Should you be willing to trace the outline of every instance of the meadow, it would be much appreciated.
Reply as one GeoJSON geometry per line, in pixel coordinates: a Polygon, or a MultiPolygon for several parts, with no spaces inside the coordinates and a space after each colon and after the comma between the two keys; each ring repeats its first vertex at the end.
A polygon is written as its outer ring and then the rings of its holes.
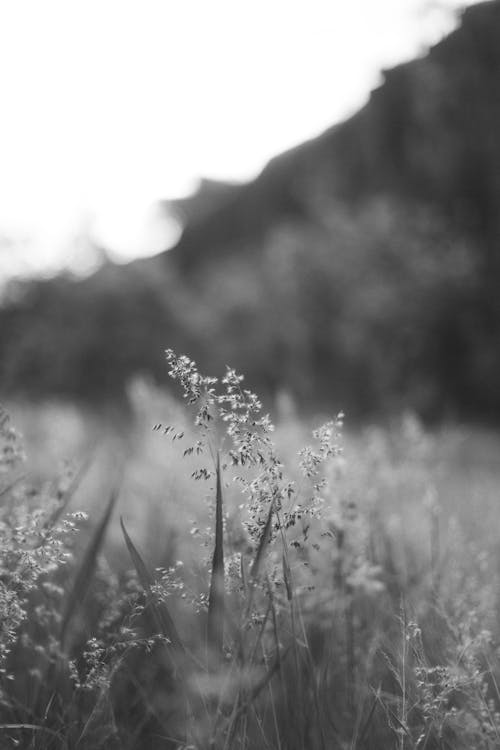
{"type": "Polygon", "coordinates": [[[166,353],[178,398],[141,380],[129,387],[130,413],[105,416],[55,402],[34,404],[13,401],[0,415],[0,747],[54,750],[91,749],[274,750],[444,750],[500,748],[500,567],[498,513],[500,436],[477,426],[446,425],[429,430],[412,414],[354,431],[340,412],[327,420],[298,417],[286,396],[277,405],[276,428],[239,375],[229,369],[218,380],[201,374],[190,359],[166,353]]]}

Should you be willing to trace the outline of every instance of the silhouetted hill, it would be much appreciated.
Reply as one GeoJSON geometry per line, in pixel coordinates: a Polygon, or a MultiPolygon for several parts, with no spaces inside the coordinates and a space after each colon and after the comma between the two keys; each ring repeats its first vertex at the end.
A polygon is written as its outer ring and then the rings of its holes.
{"type": "Polygon", "coordinates": [[[384,83],[373,92],[367,105],[349,120],[328,130],[320,136],[273,159],[256,180],[247,185],[224,190],[222,201],[215,200],[208,211],[192,216],[177,246],[169,255],[168,262],[174,257],[180,268],[198,270],[205,259],[234,252],[260,240],[271,227],[282,220],[314,218],[316,196],[355,205],[375,194],[392,195],[411,202],[417,200],[437,207],[440,213],[464,230],[488,242],[498,242],[500,222],[500,3],[495,0],[465,9],[462,25],[422,58],[384,72],[384,83]]]}
{"type": "Polygon", "coordinates": [[[216,371],[229,362],[246,373],[251,386],[270,395],[286,387],[306,406],[344,407],[354,416],[409,407],[433,419],[449,414],[498,419],[500,415],[500,252],[500,0],[467,8],[459,28],[421,58],[385,72],[383,82],[357,114],[314,139],[274,158],[254,181],[240,186],[204,180],[197,195],[167,205],[186,225],[177,246],[154,259],[119,268],[109,265],[85,280],[62,278],[23,285],[12,292],[0,315],[0,351],[3,389],[38,394],[49,392],[89,399],[109,399],[123,393],[129,376],[140,370],[164,379],[162,349],[171,345],[195,355],[203,370],[216,371]]]}
{"type": "Polygon", "coordinates": [[[234,194],[244,187],[240,184],[224,182],[203,178],[194,194],[184,198],[172,200],[165,202],[165,207],[168,213],[173,215],[183,227],[197,223],[204,220],[214,212],[231,200],[234,194]]]}

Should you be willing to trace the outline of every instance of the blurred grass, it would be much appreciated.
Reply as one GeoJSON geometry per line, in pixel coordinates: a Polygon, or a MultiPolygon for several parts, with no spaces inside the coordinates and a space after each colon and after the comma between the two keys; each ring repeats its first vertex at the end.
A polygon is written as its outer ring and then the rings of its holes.
{"type": "MultiPolygon", "coordinates": [[[[194,481],[190,476],[198,465],[194,456],[183,456],[183,446],[193,438],[193,429],[182,405],[152,386],[138,380],[130,391],[133,408],[131,421],[123,422],[65,404],[8,404],[13,420],[23,434],[28,460],[26,471],[40,485],[51,481],[55,467],[82,469],[83,476],[71,500],[71,509],[86,510],[92,522],[100,516],[102,499],[121,485],[116,516],[122,515],[136,543],[147,552],[148,565],[162,567],[178,557],[192,561],[195,569],[200,555],[200,539],[211,524],[209,507],[213,483],[194,481]],[[183,443],[172,441],[171,437],[153,429],[156,424],[173,425],[185,435],[183,443]]],[[[393,561],[403,576],[411,577],[410,567],[419,560],[424,568],[431,553],[431,505],[437,498],[440,521],[439,527],[441,555],[445,559],[458,534],[467,545],[491,552],[498,544],[497,518],[500,487],[500,433],[477,426],[449,425],[428,433],[410,413],[392,424],[367,426],[364,430],[345,431],[343,458],[336,463],[334,483],[338,495],[362,506],[375,526],[382,521],[393,561]]],[[[320,416],[302,423],[293,409],[288,409],[276,430],[275,441],[292,477],[297,453],[308,440],[312,426],[321,422],[320,416]]],[[[128,568],[129,561],[117,521],[108,527],[105,549],[106,560],[116,572],[128,568]]],[[[229,507],[236,508],[240,501],[233,485],[224,490],[229,507]]]]}
{"type": "MultiPolygon", "coordinates": [[[[146,383],[137,382],[132,390],[132,419],[124,423],[65,404],[8,404],[13,420],[24,436],[28,458],[26,472],[42,485],[51,481],[55,468],[84,468],[84,474],[72,498],[70,508],[87,511],[92,522],[100,516],[102,499],[121,485],[116,516],[122,515],[136,543],[147,552],[148,565],[161,567],[180,557],[197,568],[201,539],[211,524],[209,507],[214,482],[195,482],[190,476],[198,465],[195,456],[183,456],[183,447],[193,436],[192,427],[181,404],[146,383]],[[171,437],[153,429],[156,424],[173,425],[184,434],[184,442],[172,441],[171,437]]],[[[498,546],[497,516],[500,487],[500,433],[477,426],[449,426],[427,433],[414,416],[408,414],[392,424],[373,426],[344,434],[343,458],[336,463],[334,485],[339,496],[363,507],[374,527],[382,523],[391,557],[401,576],[411,578],[411,565],[425,566],[431,552],[432,503],[438,503],[441,556],[446,559],[459,534],[462,543],[490,553],[498,546]]],[[[307,442],[311,425],[319,423],[319,418],[302,423],[291,409],[276,428],[275,441],[292,477],[298,451],[307,442]]],[[[108,525],[104,556],[117,573],[130,565],[118,522],[108,525]]],[[[227,505],[235,510],[240,501],[234,485],[225,489],[227,505]]]]}
{"type": "MultiPolygon", "coordinates": [[[[29,458],[26,470],[41,487],[53,481],[54,466],[79,468],[91,461],[84,480],[77,487],[68,509],[89,512],[88,530],[77,543],[79,566],[75,571],[73,593],[66,597],[63,631],[70,618],[78,619],[76,602],[91,595],[72,634],[74,645],[92,633],[94,625],[116,596],[116,623],[123,603],[119,590],[144,590],[146,610],[129,616],[140,623],[153,660],[138,655],[126,644],[120,659],[96,647],[94,685],[98,686],[98,665],[121,670],[121,678],[102,688],[89,727],[102,719],[107,728],[102,738],[86,728],[90,718],[72,697],[64,709],[65,714],[48,728],[60,741],[66,715],[88,716],[70,735],[77,746],[114,747],[115,723],[129,728],[123,747],[187,747],[180,740],[188,721],[202,748],[498,748],[500,695],[494,694],[500,676],[499,664],[493,664],[496,644],[500,646],[500,555],[498,545],[498,498],[500,489],[500,435],[474,426],[447,426],[428,433],[412,414],[404,415],[396,422],[345,434],[344,454],[329,467],[330,486],[324,517],[320,525],[314,518],[300,524],[299,544],[290,559],[284,543],[276,566],[281,572],[282,590],[263,565],[271,532],[274,507],[264,520],[261,539],[252,557],[239,530],[241,495],[234,483],[224,482],[219,464],[207,481],[195,481],[191,476],[199,465],[195,455],[182,455],[195,438],[184,408],[176,401],[144,382],[136,382],[130,391],[132,418],[82,412],[72,405],[15,403],[8,405],[17,428],[23,433],[29,458]],[[238,620],[234,606],[239,592],[226,591],[226,603],[220,586],[224,562],[226,577],[237,553],[241,555],[238,575],[246,603],[238,620]],[[212,676],[198,671],[194,653],[201,642],[223,657],[212,676]],[[174,672],[167,647],[155,641],[157,635],[186,644],[185,662],[176,660],[174,672]],[[222,619],[231,637],[240,643],[235,661],[225,663],[222,619]],[[482,683],[475,686],[468,651],[474,654],[482,680],[492,688],[488,698],[481,698],[482,683]],[[178,597],[156,601],[156,579],[166,580],[178,597]],[[480,729],[473,723],[484,713],[490,736],[474,745],[480,729]],[[200,602],[206,570],[211,571],[213,594],[200,602]],[[102,504],[120,486],[114,520],[109,519],[115,500],[102,504]],[[457,744],[459,720],[468,722],[462,744],[457,744]],[[168,613],[168,626],[155,627],[155,616],[168,613]],[[132,561],[139,581],[134,584],[127,577],[132,561]],[[489,631],[494,645],[481,643],[481,633],[489,631]],[[230,546],[222,556],[222,527],[230,546]],[[446,740],[447,723],[454,719],[454,733],[446,740]],[[125,545],[117,516],[125,518],[125,545]],[[188,675],[180,690],[175,674],[188,675]],[[410,722],[425,727],[420,738],[410,722]],[[153,428],[175,425],[176,432],[153,428]],[[195,606],[202,619],[191,618],[195,606]],[[452,670],[435,676],[434,669],[452,670]]],[[[279,423],[274,437],[288,472],[300,491],[305,481],[297,469],[297,453],[309,441],[310,425],[297,418],[292,408],[279,423]]],[[[43,717],[51,716],[53,695],[70,695],[67,678],[53,670],[52,696],[37,688],[43,717]]],[[[26,747],[45,747],[33,738],[43,733],[29,712],[8,725],[32,737],[26,747]]]]}

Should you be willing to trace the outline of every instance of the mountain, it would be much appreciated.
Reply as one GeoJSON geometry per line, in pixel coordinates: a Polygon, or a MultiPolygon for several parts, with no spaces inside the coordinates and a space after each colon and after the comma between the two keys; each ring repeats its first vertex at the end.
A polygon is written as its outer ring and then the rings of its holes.
{"type": "Polygon", "coordinates": [[[254,181],[240,186],[204,180],[195,196],[165,204],[185,225],[177,246],[153,259],[119,269],[109,264],[85,281],[63,277],[14,287],[0,309],[0,379],[3,389],[40,395],[47,392],[93,400],[108,399],[125,391],[128,378],[139,369],[164,379],[162,349],[171,345],[193,354],[205,371],[219,371],[227,361],[246,373],[250,385],[267,395],[287,388],[305,408],[346,408],[355,416],[388,413],[409,406],[432,420],[451,416],[500,419],[500,294],[500,0],[494,0],[467,8],[457,29],[422,57],[384,72],[383,81],[360,112],[310,141],[274,158],[254,181]]]}
{"type": "Polygon", "coordinates": [[[460,27],[428,52],[426,56],[384,72],[384,82],[371,96],[366,106],[349,120],[333,127],[318,137],[273,159],[256,180],[247,185],[225,189],[220,200],[214,200],[209,211],[193,212],[177,247],[170,254],[183,269],[198,268],[203,259],[230,253],[250,240],[256,242],[279,220],[308,218],[317,191],[332,199],[354,204],[381,193],[436,206],[441,214],[465,231],[494,245],[498,240],[500,229],[500,139],[498,133],[500,118],[500,3],[495,0],[470,7],[463,14],[460,27]]]}

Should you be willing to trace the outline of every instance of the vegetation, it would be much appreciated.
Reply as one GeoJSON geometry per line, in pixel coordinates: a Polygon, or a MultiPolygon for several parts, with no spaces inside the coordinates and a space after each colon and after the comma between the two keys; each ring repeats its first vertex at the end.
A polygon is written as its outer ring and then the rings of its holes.
{"type": "MultiPolygon", "coordinates": [[[[157,557],[150,542],[146,557],[131,527],[129,510],[122,505],[121,541],[113,512],[123,493],[143,518],[149,515],[136,473],[131,452],[124,463],[129,475],[112,484],[107,499],[100,496],[89,517],[69,509],[83,476],[67,469],[57,481],[30,482],[22,472],[24,457],[20,439],[3,411],[1,420],[0,595],[0,746],[42,749],[128,748],[321,750],[325,748],[360,749],[477,750],[500,748],[499,580],[498,543],[494,527],[496,488],[462,504],[455,466],[450,490],[445,458],[458,435],[428,435],[414,417],[406,416],[398,429],[375,429],[350,438],[351,448],[343,454],[342,415],[315,430],[311,444],[296,450],[302,431],[295,421],[276,431],[258,400],[232,368],[219,380],[201,375],[192,359],[167,351],[171,377],[179,383],[195,424],[186,423],[176,406],[158,394],[149,395],[153,412],[167,412],[167,423],[149,421],[149,435],[164,456],[178,455],[167,471],[186,471],[193,479],[177,487],[177,497],[165,497],[165,480],[158,487],[163,501],[163,553],[157,557]]],[[[146,415],[145,394],[135,391],[136,420],[146,415]]],[[[145,481],[154,487],[154,470],[149,464],[145,481]]]]}

